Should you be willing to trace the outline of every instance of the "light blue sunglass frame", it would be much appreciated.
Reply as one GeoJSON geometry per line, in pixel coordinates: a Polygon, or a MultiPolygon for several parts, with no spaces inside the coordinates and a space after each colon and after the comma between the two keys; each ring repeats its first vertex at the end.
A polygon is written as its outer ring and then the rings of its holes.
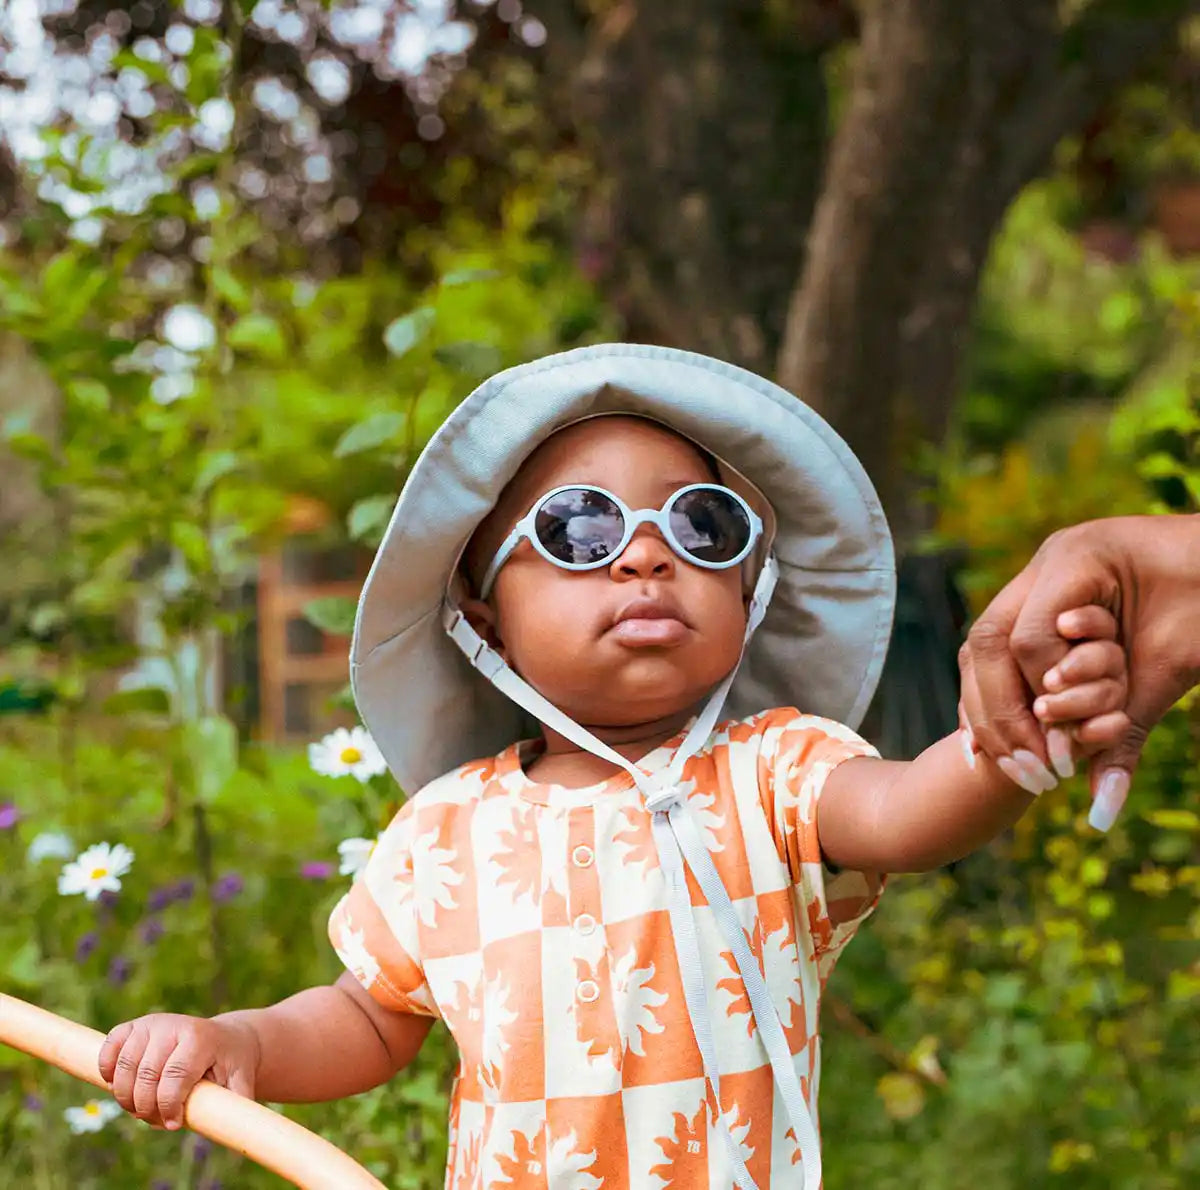
{"type": "Polygon", "coordinates": [[[517,523],[497,551],[484,577],[481,588],[481,598],[489,595],[498,572],[522,540],[528,540],[539,554],[554,566],[569,571],[588,571],[608,566],[625,551],[637,530],[643,524],[653,524],[678,556],[688,563],[703,569],[720,570],[738,566],[750,555],[763,533],[763,521],[739,494],[724,485],[709,482],[686,485],[673,492],[659,509],[632,510],[616,495],[596,485],[575,483],[562,485],[543,494],[517,523]],[[536,517],[544,505],[553,498],[569,491],[595,492],[613,502],[623,518],[624,530],[621,540],[611,553],[599,560],[582,563],[564,562],[549,552],[536,535],[536,517]],[[734,558],[720,562],[705,561],[693,555],[679,542],[670,525],[670,510],[682,496],[697,490],[715,491],[732,499],[747,515],[750,531],[746,545],[734,558]]]}

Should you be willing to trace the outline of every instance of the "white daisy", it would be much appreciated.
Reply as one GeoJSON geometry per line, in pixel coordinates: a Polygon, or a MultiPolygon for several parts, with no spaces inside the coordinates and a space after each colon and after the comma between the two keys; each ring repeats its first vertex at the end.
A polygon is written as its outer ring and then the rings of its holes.
{"type": "Polygon", "coordinates": [[[369,779],[386,771],[387,765],[378,747],[364,727],[357,726],[352,729],[339,728],[318,742],[310,743],[308,749],[310,767],[318,774],[333,777],[351,775],[361,783],[366,783],[369,779]]]}
{"type": "Polygon", "coordinates": [[[72,1132],[78,1134],[100,1132],[108,1122],[122,1115],[122,1109],[116,1101],[111,1099],[100,1100],[92,1099],[80,1107],[70,1107],[64,1110],[64,1117],[72,1132]]]}
{"type": "Polygon", "coordinates": [[[43,832],[34,837],[27,850],[27,858],[30,863],[37,863],[46,859],[68,859],[76,853],[74,842],[67,835],[60,832],[43,832]]]}
{"type": "Polygon", "coordinates": [[[341,859],[339,870],[340,875],[347,875],[356,876],[364,870],[377,845],[378,839],[356,838],[348,838],[339,843],[337,850],[341,859]]]}
{"type": "Polygon", "coordinates": [[[58,880],[58,890],[61,895],[73,895],[82,893],[88,901],[96,901],[104,891],[117,892],[121,887],[121,876],[128,872],[134,857],[133,852],[123,844],[100,843],[89,847],[63,868],[58,880]]]}

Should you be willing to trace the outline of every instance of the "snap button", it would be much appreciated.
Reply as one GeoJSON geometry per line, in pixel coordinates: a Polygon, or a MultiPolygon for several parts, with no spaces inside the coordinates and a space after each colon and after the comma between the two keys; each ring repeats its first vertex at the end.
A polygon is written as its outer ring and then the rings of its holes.
{"type": "Polygon", "coordinates": [[[586,913],[578,916],[575,920],[574,925],[577,932],[584,936],[589,936],[595,932],[597,925],[595,918],[591,915],[586,913]]]}
{"type": "Polygon", "coordinates": [[[584,868],[590,867],[594,861],[594,855],[593,851],[589,846],[580,844],[573,851],[572,858],[574,863],[577,867],[584,868]]]}
{"type": "Polygon", "coordinates": [[[577,998],[584,1003],[591,1003],[597,1000],[600,994],[600,990],[596,982],[590,979],[580,982],[577,988],[577,998]]]}

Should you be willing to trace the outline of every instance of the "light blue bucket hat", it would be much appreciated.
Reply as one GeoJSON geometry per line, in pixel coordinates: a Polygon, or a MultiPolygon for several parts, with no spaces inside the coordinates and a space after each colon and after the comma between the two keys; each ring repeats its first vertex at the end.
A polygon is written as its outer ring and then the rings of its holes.
{"type": "Polygon", "coordinates": [[[626,413],[661,421],[717,457],[725,479],[764,513],[780,575],[767,615],[751,641],[728,698],[729,714],[740,717],[778,706],[792,706],[857,728],[879,681],[890,633],[895,595],[894,555],[886,519],[870,480],[843,440],[812,410],[784,389],[743,369],[694,353],[654,346],[607,344],[568,351],[506,370],[484,382],[452,413],[430,441],[411,470],[361,594],[351,649],[351,680],[360,714],[401,786],[410,793],[464,762],[496,754],[535,731],[527,714],[479,676],[444,630],[443,611],[462,550],[525,459],[543,440],[566,425],[600,414],[626,413]]]}

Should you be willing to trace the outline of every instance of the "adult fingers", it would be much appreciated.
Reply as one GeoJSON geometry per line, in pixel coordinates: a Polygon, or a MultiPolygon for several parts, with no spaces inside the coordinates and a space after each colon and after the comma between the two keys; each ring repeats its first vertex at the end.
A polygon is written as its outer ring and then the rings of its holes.
{"type": "Polygon", "coordinates": [[[1130,726],[1117,744],[1102,751],[1092,758],[1090,769],[1093,800],[1088,822],[1095,829],[1106,833],[1115,822],[1128,796],[1133,774],[1137,767],[1147,735],[1146,729],[1136,722],[1131,722],[1130,726]]]}
{"type": "Polygon", "coordinates": [[[1044,761],[1046,757],[1044,736],[1031,711],[1029,687],[1012,651],[1011,638],[1023,605],[1036,579],[1038,564],[1035,560],[1003,589],[969,630],[966,643],[960,654],[960,669],[970,663],[974,673],[975,693],[971,699],[964,700],[970,724],[981,747],[994,757],[1025,751],[1044,761]]]}
{"type": "MultiPolygon", "coordinates": [[[[965,718],[971,737],[972,752],[976,746],[991,759],[1011,781],[1032,794],[1039,794],[1053,788],[1058,783],[1040,755],[1022,746],[1010,751],[1005,735],[995,730],[995,723],[985,717],[975,668],[970,650],[965,647],[960,655],[961,680],[960,718],[965,718]]],[[[1045,749],[1045,740],[1035,721],[1034,732],[1040,751],[1045,749]]]]}
{"type": "Polygon", "coordinates": [[[1064,657],[1068,648],[1060,632],[1059,618],[1068,612],[1078,613],[1092,605],[1113,611],[1118,593],[1112,573],[1070,529],[1051,536],[1038,552],[1036,572],[1029,583],[1009,634],[1012,654],[1030,686],[1039,692],[1042,676],[1064,657]]]}

